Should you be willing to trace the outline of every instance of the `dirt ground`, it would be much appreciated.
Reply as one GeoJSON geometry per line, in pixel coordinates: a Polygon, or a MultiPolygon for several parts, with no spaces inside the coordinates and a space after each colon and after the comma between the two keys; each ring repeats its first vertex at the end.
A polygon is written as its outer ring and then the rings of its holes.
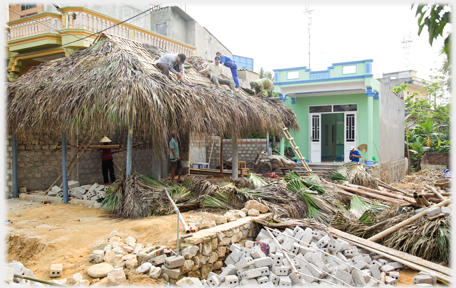
{"type": "MultiPolygon", "coordinates": [[[[90,281],[94,280],[84,272],[93,264],[88,261],[88,256],[92,251],[94,246],[100,243],[114,230],[118,231],[123,239],[129,236],[134,237],[138,243],[154,245],[165,245],[175,251],[176,245],[176,236],[177,216],[173,215],[134,220],[126,220],[114,219],[105,214],[102,210],[69,204],[48,204],[32,203],[28,201],[11,199],[7,201],[7,219],[13,223],[7,226],[7,264],[14,260],[19,261],[32,271],[38,279],[51,280],[49,276],[49,268],[51,264],[58,263],[63,264],[62,278],[70,279],[73,274],[80,272],[84,278],[90,281]]],[[[146,275],[136,275],[133,270],[132,273],[126,272],[128,280],[124,285],[147,285],[168,284],[163,280],[154,280],[146,275]]],[[[182,214],[187,223],[193,221],[203,213],[190,211],[182,214]]],[[[180,236],[185,235],[185,230],[180,226],[180,236]]]]}
{"type": "MultiPolygon", "coordinates": [[[[99,209],[69,204],[50,204],[32,203],[28,201],[11,199],[6,201],[7,217],[13,224],[7,225],[7,264],[14,260],[19,261],[32,271],[39,279],[50,280],[49,273],[49,268],[52,263],[63,263],[63,271],[61,279],[70,279],[72,275],[79,272],[86,279],[93,283],[94,279],[87,275],[86,271],[93,264],[88,261],[88,255],[93,251],[93,246],[103,241],[114,230],[118,231],[123,239],[129,236],[134,237],[138,243],[154,245],[166,245],[175,251],[176,245],[176,234],[177,216],[173,215],[134,220],[122,220],[112,218],[99,209]]],[[[145,275],[138,275],[132,270],[127,272],[127,282],[123,285],[134,285],[143,286],[168,284],[162,279],[155,280],[145,275]]],[[[419,272],[409,269],[403,269],[400,274],[401,279],[397,286],[413,286],[413,278],[419,272]]],[[[191,211],[182,214],[187,222],[192,222],[203,213],[191,211]]],[[[179,233],[181,237],[185,233],[181,226],[179,233]]]]}

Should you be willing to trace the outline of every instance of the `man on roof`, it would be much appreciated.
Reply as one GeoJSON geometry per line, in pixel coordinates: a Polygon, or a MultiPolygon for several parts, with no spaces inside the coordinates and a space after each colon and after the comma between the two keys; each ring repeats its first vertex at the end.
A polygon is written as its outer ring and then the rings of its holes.
{"type": "Polygon", "coordinates": [[[253,90],[254,88],[255,90],[255,94],[252,96],[257,97],[258,97],[263,95],[263,91],[266,90],[268,94],[269,97],[273,97],[272,91],[274,87],[274,85],[272,81],[270,79],[266,78],[262,78],[254,82],[255,81],[251,81],[250,84],[253,90]]]}
{"type": "Polygon", "coordinates": [[[214,62],[209,65],[206,69],[198,71],[198,73],[200,73],[209,72],[211,81],[218,87],[220,87],[220,84],[228,85],[232,91],[233,89],[234,91],[234,84],[232,80],[226,79],[223,78],[224,74],[223,73],[223,66],[219,65],[220,61],[220,57],[216,55],[214,62]]]}
{"type": "Polygon", "coordinates": [[[236,89],[239,89],[240,87],[237,72],[237,66],[235,62],[229,57],[221,54],[221,52],[217,52],[216,55],[216,56],[220,57],[220,64],[225,65],[223,66],[228,67],[231,71],[235,85],[236,89]]]}
{"type": "Polygon", "coordinates": [[[185,54],[181,54],[183,53],[177,54],[169,53],[164,55],[155,62],[155,63],[165,76],[169,77],[169,72],[171,71],[172,73],[177,75],[178,80],[183,81],[184,73],[184,67],[183,65],[186,59],[186,58],[185,54]]]}

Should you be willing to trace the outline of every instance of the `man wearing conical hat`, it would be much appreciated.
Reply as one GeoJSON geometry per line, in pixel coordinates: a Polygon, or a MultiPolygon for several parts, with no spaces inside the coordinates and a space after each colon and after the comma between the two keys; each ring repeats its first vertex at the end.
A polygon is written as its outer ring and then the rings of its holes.
{"type": "MultiPolygon", "coordinates": [[[[114,182],[116,179],[114,172],[113,159],[112,153],[110,148],[106,148],[108,149],[101,149],[102,151],[102,172],[103,176],[104,184],[108,184],[114,182]],[[109,182],[108,173],[110,178],[111,182],[110,181],[109,182]]],[[[99,141],[105,145],[109,145],[112,141],[106,136],[105,136],[99,141]]]]}

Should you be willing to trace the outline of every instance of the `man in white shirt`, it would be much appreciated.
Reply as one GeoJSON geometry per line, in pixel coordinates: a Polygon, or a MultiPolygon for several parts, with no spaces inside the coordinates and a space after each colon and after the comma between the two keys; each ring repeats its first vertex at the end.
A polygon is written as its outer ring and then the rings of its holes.
{"type": "Polygon", "coordinates": [[[169,72],[171,71],[172,73],[177,75],[178,80],[183,81],[184,73],[184,69],[183,65],[186,59],[186,58],[185,54],[174,54],[170,53],[164,55],[155,62],[155,63],[160,70],[161,70],[164,75],[169,77],[169,72]]]}
{"type": "Polygon", "coordinates": [[[230,80],[222,78],[224,76],[223,71],[223,67],[220,63],[220,57],[216,55],[214,63],[212,63],[205,69],[198,72],[200,73],[209,72],[211,81],[218,87],[222,84],[227,85],[229,86],[231,90],[234,90],[234,82],[230,80]]]}

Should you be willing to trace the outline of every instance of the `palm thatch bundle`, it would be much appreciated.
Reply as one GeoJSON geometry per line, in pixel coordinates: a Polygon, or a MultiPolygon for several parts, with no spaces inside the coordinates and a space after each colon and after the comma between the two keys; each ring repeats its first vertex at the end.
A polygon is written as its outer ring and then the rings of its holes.
{"type": "Polygon", "coordinates": [[[421,217],[415,221],[399,229],[380,242],[380,244],[420,257],[426,260],[438,262],[442,263],[444,265],[450,263],[451,251],[450,252],[451,242],[451,229],[450,225],[451,221],[449,217],[439,218],[431,221],[425,217],[421,217]]]}
{"type": "Polygon", "coordinates": [[[326,178],[337,181],[343,182],[347,181],[351,184],[353,184],[370,188],[378,190],[379,189],[377,179],[366,171],[363,166],[356,163],[349,162],[342,165],[327,173],[326,178]]]}
{"type": "Polygon", "coordinates": [[[236,93],[226,89],[216,89],[207,78],[197,73],[201,61],[191,58],[187,61],[193,66],[187,69],[186,77],[182,83],[164,76],[153,62],[168,51],[159,48],[110,34],[103,34],[99,41],[87,48],[76,51],[70,56],[43,63],[7,85],[8,105],[8,121],[9,127],[21,133],[32,130],[53,134],[59,134],[63,131],[70,131],[77,127],[83,132],[90,134],[99,132],[110,134],[132,130],[135,137],[149,137],[153,140],[153,148],[160,149],[169,139],[167,132],[175,129],[181,134],[193,133],[198,136],[230,133],[242,136],[254,132],[263,134],[267,132],[281,134],[283,125],[295,130],[299,129],[295,113],[277,99],[262,99],[248,96],[245,92],[236,93]]]}

